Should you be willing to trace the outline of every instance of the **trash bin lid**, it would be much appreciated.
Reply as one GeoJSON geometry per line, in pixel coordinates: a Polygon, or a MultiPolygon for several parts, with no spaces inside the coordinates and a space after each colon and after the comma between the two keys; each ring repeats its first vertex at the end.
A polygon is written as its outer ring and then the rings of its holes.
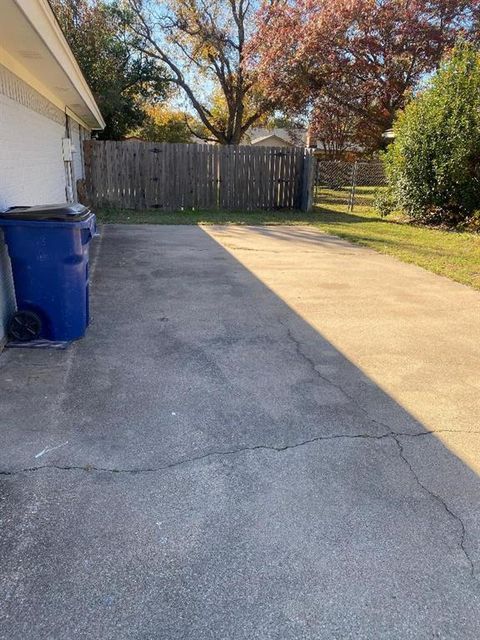
{"type": "Polygon", "coordinates": [[[87,219],[91,213],[89,208],[79,203],[60,203],[60,204],[12,207],[3,212],[0,212],[0,219],[7,219],[49,221],[76,222],[80,222],[87,219]]]}

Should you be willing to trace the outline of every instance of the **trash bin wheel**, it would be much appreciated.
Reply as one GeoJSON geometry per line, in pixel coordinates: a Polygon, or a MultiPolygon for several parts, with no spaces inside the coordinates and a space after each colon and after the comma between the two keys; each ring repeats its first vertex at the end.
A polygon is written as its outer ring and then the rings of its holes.
{"type": "Polygon", "coordinates": [[[22,342],[26,342],[34,340],[39,337],[41,330],[41,319],[35,312],[19,310],[12,315],[8,324],[7,330],[10,337],[22,342]]]}

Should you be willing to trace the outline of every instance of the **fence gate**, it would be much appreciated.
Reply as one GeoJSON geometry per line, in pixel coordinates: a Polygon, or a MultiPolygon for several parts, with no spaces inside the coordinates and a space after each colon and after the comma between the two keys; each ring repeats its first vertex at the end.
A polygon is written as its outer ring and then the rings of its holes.
{"type": "Polygon", "coordinates": [[[342,160],[332,161],[319,159],[316,164],[314,196],[314,203],[322,208],[353,211],[356,206],[373,206],[376,190],[386,186],[386,179],[382,163],[378,161],[355,161],[351,162],[342,160]]]}
{"type": "Polygon", "coordinates": [[[305,173],[311,174],[312,154],[302,148],[285,148],[192,144],[150,143],[138,141],[85,141],[86,192],[93,206],[102,207],[141,209],[158,209],[168,211],[185,209],[272,210],[307,208],[311,200],[311,182],[304,179],[305,173]]]}

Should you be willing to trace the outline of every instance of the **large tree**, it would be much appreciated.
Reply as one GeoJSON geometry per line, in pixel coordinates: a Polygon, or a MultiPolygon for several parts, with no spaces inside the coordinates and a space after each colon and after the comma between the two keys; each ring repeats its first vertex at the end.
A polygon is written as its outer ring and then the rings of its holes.
{"type": "Polygon", "coordinates": [[[256,5],[252,0],[148,0],[128,0],[128,4],[135,18],[131,26],[139,40],[138,49],[145,55],[168,69],[168,80],[186,95],[202,126],[194,132],[205,140],[228,144],[238,144],[247,130],[261,118],[271,105],[271,101],[263,96],[259,90],[258,73],[247,64],[246,51],[252,38],[256,5]]]}
{"type": "Polygon", "coordinates": [[[344,106],[336,101],[331,100],[328,95],[322,94],[316,99],[314,108],[310,116],[309,138],[311,143],[318,145],[322,150],[325,157],[331,160],[344,159],[346,152],[357,152],[359,148],[359,141],[366,133],[363,129],[363,120],[352,113],[344,106]]]}
{"type": "Polygon", "coordinates": [[[136,37],[129,28],[130,16],[115,5],[101,0],[50,0],[55,14],[96,99],[107,126],[99,135],[104,139],[120,139],[133,128],[140,126],[149,117],[144,108],[145,100],[154,102],[165,97],[167,88],[162,66],[155,63],[136,48],[136,37]]]}
{"type": "Polygon", "coordinates": [[[430,71],[436,68],[445,50],[451,46],[460,33],[467,33],[475,27],[474,13],[478,8],[478,0],[322,0],[302,0],[280,1],[270,0],[264,4],[259,16],[260,26],[257,38],[257,50],[253,58],[261,74],[267,95],[293,111],[315,112],[315,103],[327,97],[329,104],[337,106],[364,123],[359,129],[361,142],[373,148],[380,146],[382,132],[391,127],[397,110],[403,107],[414,89],[430,71]]]}
{"type": "Polygon", "coordinates": [[[183,143],[190,143],[192,140],[192,129],[195,125],[191,116],[186,113],[160,104],[155,105],[147,105],[145,109],[148,117],[141,126],[131,131],[130,135],[137,136],[145,141],[158,142],[183,143]]]}

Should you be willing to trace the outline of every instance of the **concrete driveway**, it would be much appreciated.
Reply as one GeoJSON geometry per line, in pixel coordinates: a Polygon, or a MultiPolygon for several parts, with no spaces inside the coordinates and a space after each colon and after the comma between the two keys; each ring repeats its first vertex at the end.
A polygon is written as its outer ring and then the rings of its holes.
{"type": "Polygon", "coordinates": [[[0,451],[0,638],[7,640],[155,639],[170,640],[264,640],[480,638],[480,294],[417,268],[303,227],[191,227],[107,226],[93,253],[93,323],[86,338],[66,351],[9,350],[0,355],[0,397],[2,440],[0,451]]]}

